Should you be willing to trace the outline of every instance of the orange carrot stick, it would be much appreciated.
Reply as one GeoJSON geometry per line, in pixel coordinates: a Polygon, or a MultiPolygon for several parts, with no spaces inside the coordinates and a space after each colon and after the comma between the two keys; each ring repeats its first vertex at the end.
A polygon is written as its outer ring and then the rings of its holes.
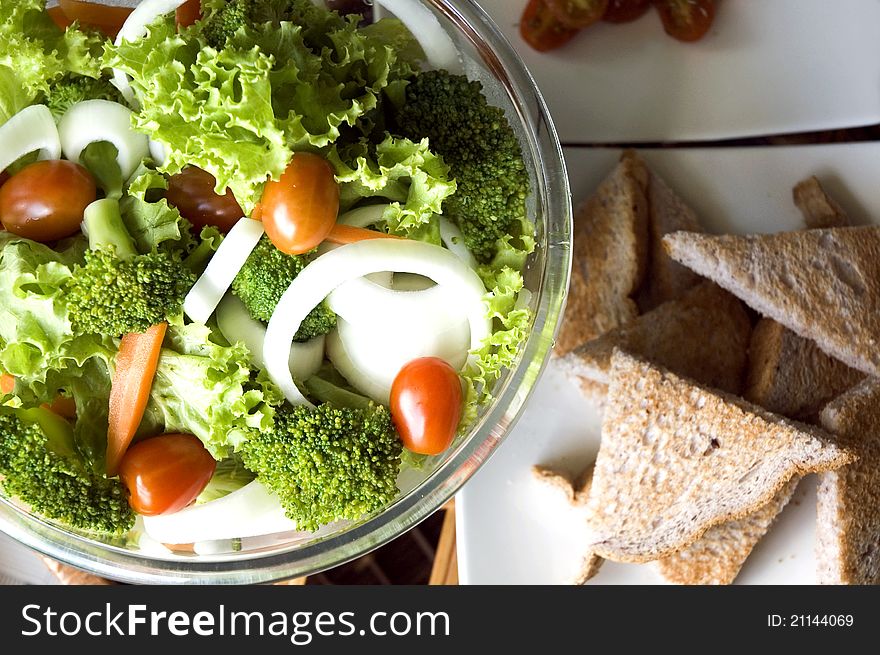
{"type": "Polygon", "coordinates": [[[403,238],[382,232],[340,224],[336,224],[326,238],[326,241],[336,244],[349,244],[365,240],[386,238],[397,239],[403,238]]]}
{"type": "Polygon", "coordinates": [[[140,424],[144,414],[157,368],[162,344],[168,325],[164,322],[151,327],[144,333],[130,333],[125,335],[122,340],[116,363],[116,369],[113,377],[109,402],[109,419],[106,463],[108,477],[116,475],[121,460],[140,424]]]}

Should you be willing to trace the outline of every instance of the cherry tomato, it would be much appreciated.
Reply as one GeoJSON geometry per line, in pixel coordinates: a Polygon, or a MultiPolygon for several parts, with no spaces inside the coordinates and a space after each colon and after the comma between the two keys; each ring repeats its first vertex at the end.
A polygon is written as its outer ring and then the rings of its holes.
{"type": "Polygon", "coordinates": [[[631,22],[639,18],[647,12],[650,7],[650,0],[610,0],[606,10],[602,18],[605,21],[613,23],[624,23],[631,22]]]}
{"type": "Polygon", "coordinates": [[[130,493],[129,502],[135,511],[146,516],[174,513],[184,508],[197,498],[213,476],[217,463],[196,436],[181,434],[167,434],[141,441],[130,447],[122,458],[119,469],[120,478],[130,493]]]}
{"type": "Polygon", "coordinates": [[[208,225],[217,227],[224,233],[229,231],[244,214],[231,190],[227,189],[225,195],[221,196],[215,193],[216,180],[213,175],[197,167],[189,166],[179,173],[171,177],[165,197],[169,204],[177,208],[183,217],[190,221],[198,230],[208,225]]]}
{"type": "Polygon", "coordinates": [[[10,175],[5,171],[1,172],[0,173],[0,186],[1,188],[10,177],[10,175]]]}
{"type": "Polygon", "coordinates": [[[73,22],[64,12],[60,6],[54,6],[46,10],[53,22],[62,30],[66,30],[73,22]]]}
{"type": "Polygon", "coordinates": [[[521,19],[520,26],[520,34],[524,41],[537,51],[544,52],[558,48],[568,42],[577,34],[579,30],[567,28],[550,12],[545,0],[529,0],[521,19]]]}
{"type": "Polygon", "coordinates": [[[609,4],[609,0],[546,0],[546,5],[555,18],[566,27],[572,29],[583,29],[599,21],[603,16],[609,4]]]}
{"type": "Polygon", "coordinates": [[[0,189],[0,220],[7,230],[17,235],[41,242],[49,242],[69,236],[79,231],[85,208],[96,199],[96,184],[91,174],[83,167],[68,161],[54,160],[37,162],[26,167],[9,179],[0,189]]]}
{"type": "Polygon", "coordinates": [[[125,21],[132,12],[133,8],[114,6],[81,0],[59,0],[59,5],[67,18],[73,21],[77,21],[81,24],[95,27],[106,34],[115,37],[125,21]]]}
{"type": "Polygon", "coordinates": [[[463,411],[461,382],[457,373],[445,360],[434,357],[426,357],[410,361],[398,373],[392,385],[391,394],[391,408],[392,418],[405,447],[413,452],[428,455],[434,455],[443,452],[452,442],[463,411]]]}
{"type": "Polygon", "coordinates": [[[651,0],[661,17],[666,33],[680,41],[691,42],[701,39],[708,31],[714,19],[716,9],[714,0],[651,0]]]}
{"type": "Polygon", "coordinates": [[[189,27],[202,18],[200,0],[188,0],[176,9],[176,24],[180,27],[189,27]]]}
{"type": "Polygon", "coordinates": [[[307,252],[318,246],[330,232],[335,224],[339,208],[339,189],[333,169],[325,159],[315,154],[303,152],[295,154],[289,165],[279,180],[267,183],[261,201],[261,213],[266,233],[274,245],[280,250],[289,254],[299,254],[307,252]]]}

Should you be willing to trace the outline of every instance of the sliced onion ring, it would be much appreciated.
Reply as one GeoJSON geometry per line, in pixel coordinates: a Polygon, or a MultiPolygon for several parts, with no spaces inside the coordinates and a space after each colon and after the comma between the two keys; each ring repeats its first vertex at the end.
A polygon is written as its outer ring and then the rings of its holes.
{"type": "Polygon", "coordinates": [[[445,248],[417,241],[380,239],[348,244],[319,257],[304,268],[282,296],[268,325],[263,354],[269,375],[293,405],[305,402],[293,380],[287,363],[290,344],[301,323],[311,310],[344,282],[377,272],[389,270],[422,275],[448,288],[461,301],[462,313],[467,316],[471,330],[471,350],[479,348],[492,332],[483,300],[486,290],[476,273],[445,248]]]}
{"type": "Polygon", "coordinates": [[[152,539],[165,544],[181,544],[255,536],[297,530],[296,524],[286,516],[280,500],[260,482],[255,480],[238,490],[218,499],[199,505],[194,505],[172,514],[144,517],[144,529],[152,539]]]}
{"type": "Polygon", "coordinates": [[[233,227],[227,235],[210,261],[206,269],[184,299],[184,311],[194,322],[206,323],[263,235],[264,231],[262,222],[243,217],[233,227]]]}
{"type": "Polygon", "coordinates": [[[58,127],[63,152],[66,158],[78,164],[82,152],[89,144],[99,141],[111,142],[117,149],[118,153],[117,159],[124,179],[128,179],[138,167],[143,159],[149,155],[149,142],[146,135],[134,131],[131,125],[132,110],[118,103],[105,100],[89,100],[73,104],[60,120],[58,127]]]}
{"type": "Polygon", "coordinates": [[[436,16],[425,6],[417,0],[374,0],[374,4],[379,5],[393,14],[404,24],[418,41],[426,55],[429,65],[436,69],[445,69],[452,73],[460,73],[462,69],[461,60],[457,49],[448,33],[444,30],[436,16]]]}
{"type": "MultiPolygon", "coordinates": [[[[148,26],[161,16],[174,11],[187,0],[142,0],[127,18],[120,29],[115,40],[115,45],[120,45],[124,40],[135,41],[146,35],[148,26]]],[[[139,104],[135,96],[128,77],[123,71],[113,68],[113,84],[120,92],[128,103],[135,108],[139,108],[139,104]]]]}
{"type": "Polygon", "coordinates": [[[61,157],[61,145],[58,130],[50,110],[44,105],[32,105],[21,110],[0,127],[0,173],[23,156],[39,150],[41,159],[55,160],[61,157]]]}
{"type": "MultiPolygon", "coordinates": [[[[265,369],[262,353],[263,342],[265,338],[266,326],[261,322],[251,317],[243,302],[230,293],[226,293],[216,310],[218,327],[226,339],[232,343],[241,342],[249,349],[251,363],[259,369],[265,369]]],[[[304,381],[313,376],[320,368],[323,361],[325,340],[323,335],[302,343],[295,342],[291,344],[289,363],[294,379],[304,381]]]]}
{"type": "Polygon", "coordinates": [[[354,227],[365,228],[372,226],[382,220],[385,212],[389,205],[387,204],[378,204],[361,207],[351,210],[338,217],[337,223],[354,227]]]}

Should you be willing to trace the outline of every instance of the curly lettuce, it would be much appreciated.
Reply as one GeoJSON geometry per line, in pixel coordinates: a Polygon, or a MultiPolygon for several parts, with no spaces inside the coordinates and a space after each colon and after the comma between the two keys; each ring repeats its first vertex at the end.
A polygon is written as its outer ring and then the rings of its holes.
{"type": "Polygon", "coordinates": [[[180,432],[196,435],[217,460],[227,457],[256,431],[270,430],[274,423],[274,406],[283,401],[280,392],[266,377],[251,372],[248,350],[240,344],[230,346],[217,343],[214,331],[205,325],[193,324],[184,327],[174,326],[169,328],[160,358],[149,401],[139,434],[157,434],[163,432],[180,432]]]}
{"type": "Polygon", "coordinates": [[[456,191],[456,182],[450,178],[449,168],[440,157],[432,153],[427,140],[418,142],[386,135],[381,143],[374,145],[364,140],[331,150],[328,157],[336,172],[336,178],[340,185],[340,199],[341,211],[345,211],[364,199],[380,198],[391,202],[382,217],[389,232],[410,238],[428,241],[440,245],[439,232],[434,216],[442,213],[442,203],[456,191]]]}
{"type": "Polygon", "coordinates": [[[266,180],[279,178],[295,150],[325,148],[340,138],[345,129],[356,129],[361,118],[378,107],[383,89],[413,72],[416,63],[402,61],[388,41],[387,34],[372,36],[357,28],[356,21],[312,5],[308,0],[277,3],[277,12],[241,26],[215,48],[204,34],[213,10],[208,5],[205,20],[179,32],[170,17],[152,24],[143,39],[105,47],[105,63],[128,74],[141,108],[134,116],[135,127],[163,144],[168,155],[160,170],[173,174],[192,164],[214,174],[219,194],[229,187],[244,210],[249,213],[257,202],[266,180]]]}
{"type": "Polygon", "coordinates": [[[101,77],[101,49],[106,39],[98,34],[81,31],[74,25],[63,31],[55,24],[45,10],[45,0],[4,0],[0,5],[0,64],[14,71],[19,85],[32,101],[40,94],[49,92],[52,83],[69,73],[95,78],[101,77]]]}

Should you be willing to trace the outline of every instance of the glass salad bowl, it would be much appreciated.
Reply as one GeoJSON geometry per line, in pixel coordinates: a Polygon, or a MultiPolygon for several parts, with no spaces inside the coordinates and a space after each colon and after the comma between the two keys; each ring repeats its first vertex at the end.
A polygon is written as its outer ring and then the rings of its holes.
{"type": "Polygon", "coordinates": [[[28,513],[0,496],[0,529],[28,546],[51,557],[101,576],[130,583],[261,583],[306,575],[345,563],[392,540],[440,508],[472,476],[502,442],[520,416],[548,358],[563,308],[571,264],[571,201],[561,147],[543,99],[527,69],[484,11],[472,0],[421,0],[434,14],[460,50],[467,76],[482,81],[490,103],[503,107],[519,137],[533,186],[528,208],[537,228],[537,247],[524,272],[525,286],[531,291],[532,328],[515,364],[493,387],[494,400],[482,410],[471,431],[441,455],[430,458],[422,469],[404,468],[399,479],[400,493],[394,502],[360,521],[327,526],[315,534],[291,533],[199,544],[194,552],[176,553],[137,535],[123,540],[103,541],[67,530],[28,513]]]}

